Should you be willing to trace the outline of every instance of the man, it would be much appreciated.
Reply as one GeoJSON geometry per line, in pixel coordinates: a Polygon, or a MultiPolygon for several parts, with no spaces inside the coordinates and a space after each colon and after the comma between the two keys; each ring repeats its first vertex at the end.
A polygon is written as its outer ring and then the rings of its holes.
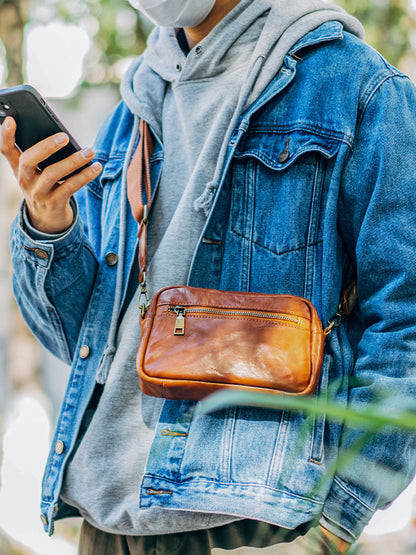
{"type": "Polygon", "coordinates": [[[411,480],[415,466],[415,435],[387,429],[362,441],[362,431],[351,425],[295,412],[235,407],[194,419],[195,402],[149,398],[140,393],[134,362],[140,333],[137,303],[136,225],[126,199],[126,174],[137,143],[139,117],[148,122],[155,141],[150,174],[155,192],[150,216],[148,286],[150,294],[167,285],[181,283],[224,290],[287,293],[306,297],[314,303],[324,324],[336,312],[342,290],[355,277],[360,299],[352,315],[326,339],[322,373],[317,394],[354,410],[381,403],[386,412],[394,412],[413,401],[415,393],[415,213],[416,96],[410,81],[362,42],[362,26],[341,9],[321,1],[245,0],[136,1],[136,7],[157,23],[144,54],[132,66],[122,84],[123,100],[104,125],[95,143],[95,163],[58,186],[54,185],[94,156],[89,148],[39,173],[37,164],[68,142],[61,133],[20,154],[14,146],[15,121],[8,117],[2,128],[2,148],[26,197],[11,234],[15,294],[22,312],[32,330],[48,349],[73,366],[43,483],[42,520],[50,534],[55,519],[78,514],[84,518],[80,542],[80,554],[159,553],[209,553],[216,547],[243,553],[252,548],[278,554],[346,552],[377,509],[387,506],[411,480]]]}

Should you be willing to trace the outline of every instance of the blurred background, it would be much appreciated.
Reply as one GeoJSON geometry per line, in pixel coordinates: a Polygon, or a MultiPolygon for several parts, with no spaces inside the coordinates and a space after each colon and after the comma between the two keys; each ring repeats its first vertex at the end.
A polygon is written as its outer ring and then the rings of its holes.
{"type": "MultiPolygon", "coordinates": [[[[37,88],[48,101],[82,146],[91,145],[105,117],[118,100],[120,79],[133,58],[143,50],[152,25],[137,13],[125,0],[0,0],[0,88],[27,83],[37,88]]],[[[54,424],[64,391],[68,368],[43,350],[36,342],[20,317],[13,300],[8,245],[9,226],[22,200],[14,179],[4,160],[0,157],[0,555],[75,555],[80,521],[72,519],[57,523],[55,534],[51,539],[44,534],[39,517],[40,484],[54,424]]],[[[376,48],[392,63],[407,73],[416,83],[416,0],[338,0],[339,4],[358,17],[366,28],[367,42],[376,48]]],[[[378,514],[367,528],[357,547],[359,554],[396,555],[416,553],[416,484],[412,483],[391,508],[378,514]]]]}

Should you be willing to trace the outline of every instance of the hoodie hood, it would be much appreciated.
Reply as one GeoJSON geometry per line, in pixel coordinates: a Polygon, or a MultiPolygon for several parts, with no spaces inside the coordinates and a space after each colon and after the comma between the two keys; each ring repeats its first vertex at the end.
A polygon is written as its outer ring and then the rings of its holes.
{"type": "Polygon", "coordinates": [[[288,4],[287,0],[242,0],[191,52],[202,50],[204,55],[199,62],[193,61],[193,68],[184,76],[183,69],[187,59],[177,43],[175,28],[156,27],[149,36],[147,47],[143,55],[132,64],[122,80],[121,89],[122,98],[133,113],[147,120],[157,135],[161,136],[161,113],[167,85],[181,80],[212,79],[229,70],[231,66],[235,72],[239,68],[240,93],[246,97],[239,102],[241,110],[248,108],[261,94],[276,75],[283,64],[285,56],[298,41],[308,33],[328,21],[339,21],[346,30],[364,39],[364,30],[360,22],[341,8],[322,0],[293,0],[288,4]],[[253,43],[253,37],[257,34],[253,43]]]}

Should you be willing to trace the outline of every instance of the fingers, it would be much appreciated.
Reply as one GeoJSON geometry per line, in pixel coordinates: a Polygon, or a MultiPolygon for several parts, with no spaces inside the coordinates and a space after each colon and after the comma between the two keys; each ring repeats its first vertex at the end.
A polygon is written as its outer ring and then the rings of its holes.
{"type": "Polygon", "coordinates": [[[22,152],[15,146],[16,123],[13,118],[7,117],[2,124],[0,132],[0,149],[10,164],[16,176],[23,193],[31,222],[34,227],[46,233],[58,233],[69,227],[73,219],[73,214],[70,204],[70,199],[73,194],[97,177],[102,170],[101,164],[96,162],[88,166],[94,156],[93,150],[89,148],[84,149],[48,166],[41,173],[39,165],[68,144],[69,138],[67,134],[60,132],[37,143],[33,146],[22,152]]]}
{"type": "MultiPolygon", "coordinates": [[[[69,197],[74,194],[84,186],[94,180],[102,171],[102,165],[98,162],[94,162],[94,163],[68,178],[61,184],[60,183],[57,187],[69,197]]],[[[88,159],[84,158],[80,163],[78,160],[76,168],[70,168],[70,173],[75,169],[81,168],[86,164],[86,160],[90,161],[93,157],[95,153],[91,151],[91,154],[88,159]]],[[[64,173],[64,178],[69,172],[64,173]]],[[[74,157],[79,157],[77,153],[74,157]]],[[[58,183],[58,179],[55,183],[58,183]]]]}
{"type": "Polygon", "coordinates": [[[5,157],[8,161],[13,171],[16,176],[18,175],[19,167],[20,152],[15,145],[15,140],[16,124],[14,119],[9,116],[3,122],[1,126],[0,139],[0,151],[5,157]]]}
{"type": "MultiPolygon", "coordinates": [[[[66,229],[72,224],[73,214],[70,204],[70,199],[73,194],[95,178],[102,170],[101,164],[97,162],[83,169],[78,173],[59,183],[56,180],[57,176],[61,177],[67,174],[68,167],[72,171],[76,168],[83,167],[87,160],[80,152],[68,157],[73,159],[72,164],[65,163],[68,159],[48,167],[38,176],[30,190],[24,191],[28,212],[33,226],[37,229],[46,233],[58,233],[66,229]]],[[[91,152],[87,158],[91,157],[95,153],[91,152]]]]}
{"type": "MultiPolygon", "coordinates": [[[[68,144],[69,140],[68,136],[64,133],[58,133],[37,143],[20,154],[19,165],[19,181],[23,189],[25,182],[29,184],[33,182],[35,177],[39,173],[38,168],[39,164],[68,144]]],[[[60,176],[60,179],[65,176],[60,176]]]]}
{"type": "MultiPolygon", "coordinates": [[[[42,173],[42,182],[52,188],[57,183],[63,180],[69,181],[71,177],[66,180],[67,176],[71,176],[74,172],[81,169],[94,159],[94,151],[90,148],[84,148],[84,149],[69,156],[65,159],[61,161],[46,167],[42,173]]],[[[83,173],[85,184],[95,178],[101,169],[101,166],[98,162],[94,167],[92,173],[91,171],[83,173]],[[89,181],[85,181],[85,179],[89,179],[89,181]]]]}
{"type": "Polygon", "coordinates": [[[38,197],[49,196],[51,201],[60,201],[57,199],[68,199],[84,186],[96,178],[103,169],[99,161],[87,166],[94,156],[94,151],[88,147],[78,152],[59,162],[47,167],[38,177],[35,188],[33,187],[31,194],[38,197]],[[81,170],[77,173],[71,176],[76,170],[81,170]]]}

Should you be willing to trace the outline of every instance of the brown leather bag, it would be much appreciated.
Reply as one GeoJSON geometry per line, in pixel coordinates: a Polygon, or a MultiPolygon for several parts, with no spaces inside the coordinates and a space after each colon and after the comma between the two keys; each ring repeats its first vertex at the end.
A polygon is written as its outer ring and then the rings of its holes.
{"type": "Polygon", "coordinates": [[[180,285],[168,287],[157,292],[149,306],[146,284],[147,246],[147,217],[151,199],[149,163],[151,139],[147,126],[142,120],[140,142],[128,172],[128,195],[134,216],[139,221],[139,267],[141,322],[142,327],[137,359],[137,367],[142,391],[148,395],[170,399],[198,400],[219,389],[227,388],[293,395],[306,395],[314,392],[319,379],[323,358],[324,337],[341,321],[347,306],[351,310],[351,299],[356,292],[354,285],[345,292],[344,304],[324,331],[316,310],[311,301],[295,296],[221,291],[180,285]],[[143,193],[147,198],[147,205],[142,203],[143,193]]]}
{"type": "Polygon", "coordinates": [[[221,388],[229,388],[301,395],[311,393],[315,390],[322,366],[324,335],[320,321],[313,305],[305,299],[294,296],[220,291],[186,286],[174,286],[163,289],[156,294],[143,321],[137,364],[141,388],[145,394],[170,399],[188,399],[197,400],[221,388]]]}

